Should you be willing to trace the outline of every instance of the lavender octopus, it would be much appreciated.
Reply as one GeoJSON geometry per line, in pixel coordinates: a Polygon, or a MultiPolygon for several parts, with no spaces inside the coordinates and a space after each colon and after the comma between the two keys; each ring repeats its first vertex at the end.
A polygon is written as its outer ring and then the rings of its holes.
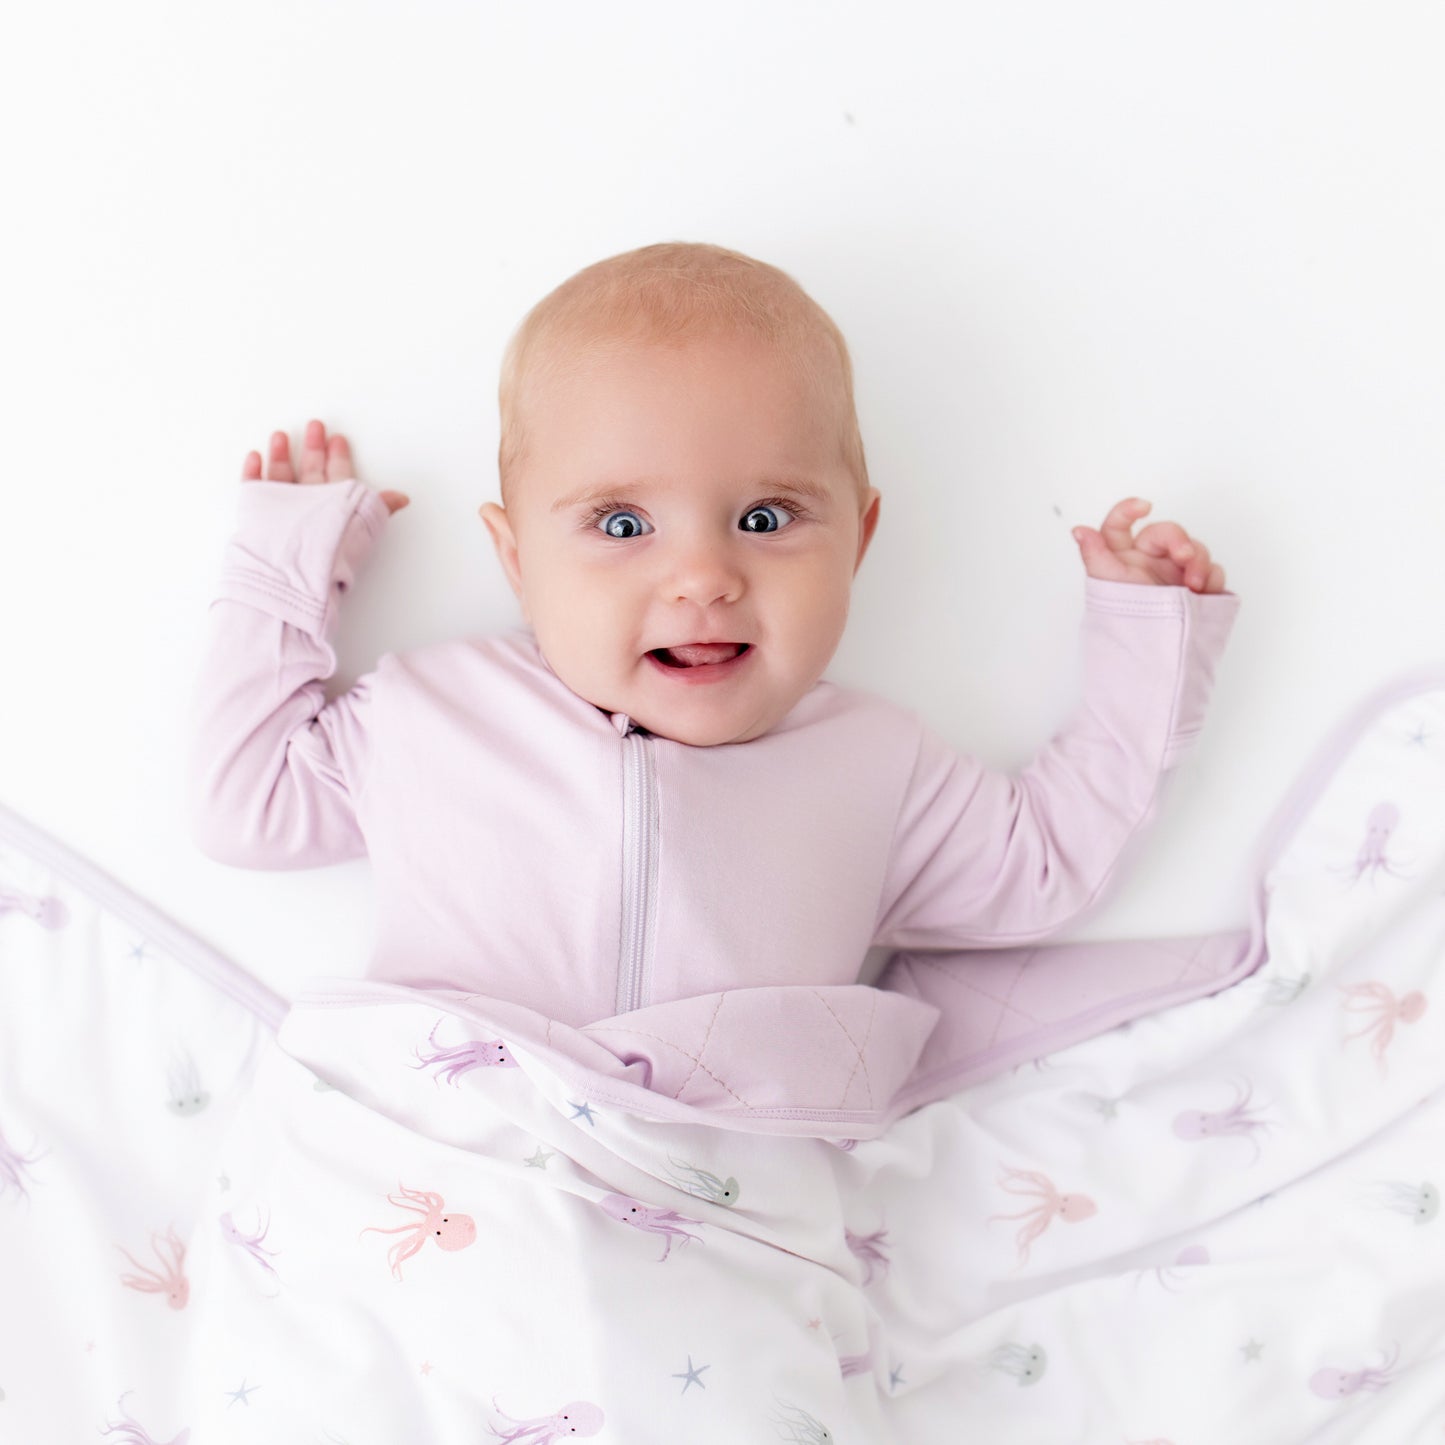
{"type": "Polygon", "coordinates": [[[0,1130],[0,1199],[4,1198],[7,1190],[13,1189],[19,1197],[29,1202],[25,1176],[30,1166],[45,1156],[41,1153],[23,1154],[6,1140],[4,1133],[0,1130]]]}
{"type": "Polygon", "coordinates": [[[597,1205],[611,1218],[640,1230],[664,1236],[664,1252],[658,1262],[666,1261],[675,1237],[684,1244],[699,1237],[677,1226],[687,1223],[702,1224],[700,1220],[687,1218],[670,1209],[647,1206],[636,1200],[616,1193],[605,1195],[597,1205]]]}
{"type": "Polygon", "coordinates": [[[1251,1164],[1258,1161],[1260,1152],[1259,1145],[1254,1136],[1257,1131],[1271,1127],[1270,1121],[1265,1120],[1249,1110],[1253,1090],[1247,1082],[1235,1082],[1236,1098],[1228,1109],[1221,1111],[1190,1110],[1179,1113],[1173,1121],[1172,1131],[1177,1138],[1191,1141],[1224,1136],[1240,1136],[1248,1139],[1255,1151],[1251,1164]]]}
{"type": "Polygon", "coordinates": [[[1381,1367],[1349,1371],[1333,1368],[1323,1368],[1310,1377],[1309,1386],[1310,1392],[1321,1398],[1334,1399],[1356,1394],[1362,1391],[1380,1391],[1396,1377],[1393,1368],[1399,1357],[1399,1342],[1392,1342],[1393,1348],[1387,1359],[1383,1350],[1381,1367]]]}
{"type": "Polygon", "coordinates": [[[264,1256],[275,1256],[276,1251],[263,1249],[262,1244],[269,1229],[269,1214],[264,1228],[260,1222],[260,1209],[257,1213],[258,1231],[249,1235],[241,1232],[229,1211],[218,1217],[223,1236],[231,1243],[243,1249],[279,1282],[279,1275],[264,1256]]]}
{"type": "Polygon", "coordinates": [[[40,897],[0,886],[0,915],[11,910],[32,918],[42,929],[53,931],[65,927],[69,920],[68,912],[64,904],[54,896],[40,897]]]}
{"type": "Polygon", "coordinates": [[[589,1402],[573,1401],[551,1416],[522,1420],[509,1415],[498,1406],[493,1395],[493,1408],[516,1428],[500,1431],[493,1426],[488,1427],[495,1439],[507,1442],[527,1442],[531,1445],[550,1445],[567,1438],[596,1435],[604,1423],[604,1415],[601,1409],[589,1402]]]}
{"type": "Polygon", "coordinates": [[[880,1229],[868,1235],[858,1235],[844,1227],[845,1245],[865,1266],[865,1277],[863,1281],[865,1286],[872,1282],[875,1263],[886,1273],[891,1263],[886,1249],[887,1231],[880,1229]]]}
{"type": "MultiPolygon", "coordinates": [[[[99,1433],[106,1436],[119,1432],[122,1445],[163,1445],[163,1442],[157,1442],[124,1407],[124,1400],[132,1392],[128,1391],[119,1398],[118,1407],[123,1418],[120,1423],[108,1422],[99,1433]]],[[[187,1445],[191,1431],[186,1427],[167,1445],[187,1445]]]]}
{"type": "MultiPolygon", "coordinates": [[[[504,1040],[468,1040],[462,1045],[439,1049],[426,1056],[418,1049],[417,1055],[421,1062],[411,1067],[420,1069],[439,1064],[437,1078],[444,1077],[450,1083],[456,1083],[457,1079],[474,1069],[495,1067],[508,1068],[518,1067],[515,1060],[508,1056],[504,1040]]],[[[443,1015],[432,1028],[427,1042],[434,1046],[436,1032],[449,1015],[443,1015]]]]}

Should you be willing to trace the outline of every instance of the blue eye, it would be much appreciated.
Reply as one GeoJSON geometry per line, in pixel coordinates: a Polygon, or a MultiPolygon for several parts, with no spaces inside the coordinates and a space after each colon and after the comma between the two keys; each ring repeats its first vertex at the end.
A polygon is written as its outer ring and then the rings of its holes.
{"type": "Polygon", "coordinates": [[[602,518],[598,525],[607,535],[622,539],[628,539],[642,535],[652,529],[634,513],[629,511],[612,511],[602,518]]]}
{"type": "Polygon", "coordinates": [[[785,509],[768,505],[760,505],[752,509],[744,516],[739,524],[742,530],[755,533],[765,533],[779,531],[797,519],[785,509]]]}

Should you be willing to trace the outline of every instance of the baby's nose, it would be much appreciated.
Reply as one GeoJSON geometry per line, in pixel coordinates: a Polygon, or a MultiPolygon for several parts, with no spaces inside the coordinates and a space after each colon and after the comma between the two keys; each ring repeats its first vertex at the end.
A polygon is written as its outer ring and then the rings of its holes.
{"type": "Polygon", "coordinates": [[[744,577],[737,560],[727,549],[714,546],[698,546],[678,553],[664,583],[665,589],[673,600],[692,602],[706,607],[716,602],[736,601],[744,589],[744,577]]]}

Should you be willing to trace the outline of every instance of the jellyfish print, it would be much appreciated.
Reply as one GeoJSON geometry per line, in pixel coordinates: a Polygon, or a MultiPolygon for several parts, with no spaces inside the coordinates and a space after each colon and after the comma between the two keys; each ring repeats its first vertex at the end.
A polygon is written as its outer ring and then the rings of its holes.
{"type": "Polygon", "coordinates": [[[165,1239],[152,1232],[151,1243],[159,1268],[154,1270],[142,1265],[123,1247],[117,1246],[139,1273],[121,1276],[120,1281],[123,1286],[145,1293],[158,1293],[164,1296],[170,1308],[180,1310],[186,1307],[189,1297],[189,1282],[184,1272],[186,1249],[172,1225],[168,1227],[165,1239]]]}
{"type": "Polygon", "coordinates": [[[119,1397],[117,1406],[122,1416],[121,1422],[107,1422],[98,1433],[105,1436],[118,1435],[118,1445],[187,1445],[190,1434],[189,1426],[168,1442],[157,1441],[125,1408],[124,1401],[133,1391],[127,1391],[119,1397]]]}
{"type": "Polygon", "coordinates": [[[664,1236],[664,1252],[657,1262],[663,1262],[668,1258],[674,1237],[683,1245],[699,1237],[678,1226],[686,1223],[701,1224],[702,1221],[687,1218],[670,1209],[649,1206],[629,1197],[614,1193],[604,1196],[598,1203],[598,1207],[611,1218],[644,1232],[664,1236]]]}
{"type": "Polygon", "coordinates": [[[709,1202],[730,1208],[736,1204],[740,1195],[740,1187],[736,1178],[730,1176],[725,1180],[721,1180],[713,1173],[700,1169],[686,1161],[676,1160],[669,1156],[669,1162],[677,1166],[684,1174],[668,1176],[685,1192],[709,1202]]]}
{"type": "Polygon", "coordinates": [[[1021,1213],[990,1216],[990,1221],[1001,1219],[1024,1219],[1028,1222],[1017,1231],[1016,1242],[1020,1265],[1027,1264],[1031,1245],[1049,1226],[1056,1217],[1070,1224],[1083,1221],[1097,1214],[1097,1204],[1086,1195],[1061,1193],[1047,1176],[1039,1172],[1006,1167],[997,1183],[1007,1192],[1034,1198],[1037,1202],[1021,1213]]]}
{"type": "Polygon", "coordinates": [[[778,1427],[778,1438],[792,1445],[831,1445],[835,1438],[827,1426],[803,1409],[774,1397],[780,1413],[773,1417],[773,1424],[778,1427]]]}
{"type": "Polygon", "coordinates": [[[1410,1217],[1417,1226],[1432,1223],[1438,1215],[1440,1206],[1440,1189],[1428,1180],[1417,1183],[1390,1180],[1374,1181],[1366,1193],[1367,1201],[1374,1207],[1388,1210],[1410,1217]]]}
{"type": "Polygon", "coordinates": [[[867,1235],[857,1235],[845,1227],[844,1235],[847,1248],[865,1265],[865,1277],[862,1283],[866,1286],[872,1282],[875,1263],[884,1274],[888,1271],[890,1261],[887,1244],[887,1231],[882,1229],[867,1235]]]}
{"type": "Polygon", "coordinates": [[[249,1234],[245,1233],[235,1224],[232,1214],[228,1211],[219,1216],[219,1223],[223,1237],[246,1252],[268,1273],[274,1278],[278,1286],[280,1282],[278,1273],[268,1261],[267,1256],[275,1257],[278,1251],[263,1249],[263,1243],[269,1230],[269,1212],[264,1226],[261,1225],[259,1208],[257,1208],[257,1229],[249,1234]]]}
{"type": "Polygon", "coordinates": [[[1006,1342],[996,1347],[990,1354],[988,1362],[990,1368],[1012,1377],[1020,1387],[1033,1385],[1043,1377],[1047,1370],[1047,1353],[1037,1342],[1027,1346],[1014,1342],[1006,1342]]]}
{"type": "Polygon", "coordinates": [[[1423,1016],[1427,1007],[1426,997],[1416,989],[1397,999],[1390,988],[1376,980],[1364,983],[1338,986],[1347,999],[1343,1006],[1346,1010],[1373,1015],[1363,1028],[1345,1036],[1345,1042],[1368,1034],[1372,1035],[1371,1052],[1379,1067],[1382,1079],[1387,1073],[1385,1054],[1393,1038],[1395,1023],[1413,1024],[1423,1016]]]}
{"type": "Polygon", "coordinates": [[[604,1413],[595,1403],[583,1401],[570,1402],[552,1415],[527,1419],[512,1417],[497,1405],[497,1395],[492,1395],[493,1409],[513,1427],[502,1431],[489,1424],[489,1430],[494,1439],[519,1445],[552,1445],[565,1440],[595,1436],[602,1428],[605,1421],[604,1413]]]}
{"type": "Polygon", "coordinates": [[[0,1202],[12,1191],[28,1204],[27,1176],[33,1172],[29,1167],[44,1157],[43,1153],[23,1153],[6,1139],[4,1132],[0,1130],[0,1202]]]}
{"type": "Polygon", "coordinates": [[[29,917],[40,927],[48,931],[56,931],[66,926],[69,921],[68,910],[58,897],[34,895],[0,883],[0,915],[13,912],[29,917]]]}
{"type": "Polygon", "coordinates": [[[195,1061],[188,1051],[183,1050],[173,1062],[168,1077],[168,1109],[180,1118],[196,1115],[207,1107],[211,1095],[202,1087],[195,1061]]]}
{"type": "Polygon", "coordinates": [[[417,1216],[412,1222],[390,1229],[366,1227],[359,1234],[371,1232],[401,1234],[407,1236],[389,1248],[388,1261],[395,1279],[402,1281],[401,1262],[418,1253],[429,1239],[434,1239],[441,1249],[453,1253],[476,1242],[476,1223],[470,1216],[448,1211],[441,1195],[433,1192],[411,1190],[399,1181],[401,1196],[387,1195],[387,1201],[417,1216]]]}
{"type": "Polygon", "coordinates": [[[433,1046],[433,1052],[424,1054],[419,1048],[416,1052],[420,1062],[410,1067],[417,1068],[438,1067],[434,1082],[441,1077],[454,1084],[465,1074],[477,1068],[514,1068],[518,1066],[502,1040],[466,1040],[463,1044],[447,1048],[435,1048],[438,1028],[452,1015],[443,1014],[433,1027],[428,1037],[428,1044],[433,1046]]]}
{"type": "Polygon", "coordinates": [[[1255,1133],[1272,1127],[1272,1123],[1251,1110],[1252,1086],[1246,1081],[1234,1083],[1236,1098],[1228,1108],[1220,1111],[1193,1110],[1181,1112],[1173,1119],[1172,1131],[1177,1138],[1190,1141],[1233,1136],[1246,1137],[1255,1152],[1251,1165],[1258,1160],[1261,1151],[1255,1133]]]}
{"type": "Polygon", "coordinates": [[[1396,1373],[1393,1368],[1399,1358],[1399,1343],[1393,1340],[1390,1353],[1381,1350],[1381,1364],[1377,1367],[1368,1367],[1353,1371],[1336,1368],[1322,1368],[1310,1377],[1308,1387],[1310,1392],[1320,1398],[1335,1399],[1358,1394],[1364,1391],[1379,1392],[1394,1380],[1396,1373]]]}
{"type": "Polygon", "coordinates": [[[1299,998],[1312,982],[1312,975],[1308,972],[1292,976],[1276,976],[1259,979],[1257,986],[1263,989],[1264,995],[1263,1001],[1266,1005],[1281,1007],[1287,1006],[1299,998]]]}

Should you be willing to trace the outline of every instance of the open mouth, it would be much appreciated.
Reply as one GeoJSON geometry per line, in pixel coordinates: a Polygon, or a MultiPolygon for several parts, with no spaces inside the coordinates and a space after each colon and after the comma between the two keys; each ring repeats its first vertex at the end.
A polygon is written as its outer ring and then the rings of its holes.
{"type": "Polygon", "coordinates": [[[746,653],[752,645],[735,643],[699,643],[652,650],[649,655],[666,667],[681,669],[714,666],[732,661],[746,653]]]}

